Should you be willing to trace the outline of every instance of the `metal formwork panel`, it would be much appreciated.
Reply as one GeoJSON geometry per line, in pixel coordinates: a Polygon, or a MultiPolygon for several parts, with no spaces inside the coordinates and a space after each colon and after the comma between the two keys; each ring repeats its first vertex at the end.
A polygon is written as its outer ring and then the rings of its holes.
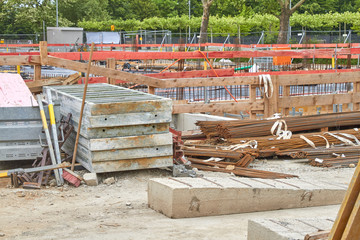
{"type": "MultiPolygon", "coordinates": [[[[172,135],[169,131],[169,125],[172,119],[172,100],[145,93],[129,89],[107,84],[91,84],[88,87],[84,109],[83,119],[80,134],[77,157],[77,161],[90,171],[95,172],[109,172],[164,167],[172,165],[172,135]]],[[[72,113],[72,119],[75,129],[77,129],[79,120],[84,85],[75,85],[71,86],[62,86],[46,87],[52,91],[54,98],[60,105],[60,111],[62,115],[72,113]]],[[[67,154],[72,154],[75,142],[75,134],[72,134],[64,145],[63,149],[67,154]]]]}
{"type": "MultiPolygon", "coordinates": [[[[0,161],[30,160],[34,160],[38,157],[41,157],[42,148],[40,144],[40,137],[45,144],[46,142],[45,137],[42,131],[42,125],[39,107],[4,107],[0,109],[0,161]]],[[[55,106],[54,111],[58,121],[60,116],[59,111],[59,106],[55,106]]],[[[45,110],[47,117],[49,111],[45,110]]]]}

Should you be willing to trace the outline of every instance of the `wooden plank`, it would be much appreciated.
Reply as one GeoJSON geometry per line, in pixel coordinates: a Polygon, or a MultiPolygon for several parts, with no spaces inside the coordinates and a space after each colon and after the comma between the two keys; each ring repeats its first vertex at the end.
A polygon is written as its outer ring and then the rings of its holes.
{"type": "Polygon", "coordinates": [[[204,103],[180,104],[173,105],[173,114],[184,113],[194,113],[209,112],[213,113],[236,112],[242,111],[259,110],[263,110],[264,106],[264,105],[263,101],[258,101],[254,102],[241,102],[235,103],[237,102],[226,103],[214,102],[207,104],[204,103]]]}
{"type": "Polygon", "coordinates": [[[40,57],[41,65],[47,65],[48,61],[48,57],[47,42],[45,41],[40,41],[39,48],[40,46],[40,57]]]}
{"type": "MultiPolygon", "coordinates": [[[[256,85],[251,85],[249,86],[250,90],[250,101],[251,103],[255,103],[256,101],[256,85]]],[[[250,108],[252,109],[248,111],[250,115],[250,119],[256,119],[256,112],[253,111],[256,109],[250,108]]],[[[264,109],[266,107],[265,103],[264,105],[264,109]]]]}
{"type": "MultiPolygon", "coordinates": [[[[115,58],[110,58],[106,60],[106,67],[110,69],[116,69],[116,65],[115,62],[116,64],[115,58]]],[[[108,77],[107,79],[107,83],[111,84],[115,84],[115,79],[111,78],[108,77]]]]}
{"type": "Polygon", "coordinates": [[[26,82],[27,87],[29,88],[32,93],[38,93],[42,92],[43,85],[44,86],[58,85],[62,84],[63,80],[61,79],[51,78],[53,79],[47,79],[38,81],[34,81],[26,82]]]}
{"type": "Polygon", "coordinates": [[[79,74],[80,73],[75,73],[71,75],[64,81],[63,81],[62,85],[71,85],[77,83],[78,81],[81,77],[79,74]]]}
{"type": "Polygon", "coordinates": [[[359,239],[360,237],[360,193],[359,191],[357,199],[353,208],[350,216],[343,234],[342,239],[349,239],[347,240],[354,239],[359,239]]]}
{"type": "Polygon", "coordinates": [[[35,65],[34,68],[34,81],[38,81],[41,80],[41,65],[35,65]]]}
{"type": "MultiPolygon", "coordinates": [[[[287,85],[283,87],[283,97],[289,97],[290,95],[290,87],[291,86],[287,85]]],[[[283,109],[283,114],[284,116],[288,116],[290,111],[289,110],[290,105],[289,105],[283,109]]]]}
{"type": "MultiPolygon", "coordinates": [[[[329,240],[336,240],[345,239],[349,240],[354,239],[358,239],[359,235],[355,236],[358,238],[342,238],[347,225],[351,226],[354,222],[354,215],[359,215],[359,204],[360,198],[359,200],[360,186],[360,164],[358,164],[356,168],[343,201],[332,229],[330,233],[329,240]],[[350,218],[353,222],[349,223],[350,218]],[[353,210],[355,211],[353,215],[353,210]]],[[[359,225],[357,225],[355,230],[359,231],[359,225]]],[[[347,228],[346,232],[349,232],[349,228],[347,228]]],[[[359,218],[355,221],[358,222],[359,218]]]]}
{"type": "Polygon", "coordinates": [[[0,56],[0,66],[3,65],[8,65],[12,66],[15,65],[29,65],[30,58],[32,58],[32,56],[0,56]]]}
{"type": "MultiPolygon", "coordinates": [[[[356,93],[360,92],[360,82],[354,82],[353,85],[353,92],[356,93]]],[[[360,109],[360,103],[358,103],[354,102],[353,105],[353,111],[359,111],[360,109]]]]}
{"type": "MultiPolygon", "coordinates": [[[[97,66],[91,66],[90,70],[90,74],[94,74],[95,75],[108,77],[134,83],[148,85],[156,87],[160,87],[162,80],[141,75],[142,74],[134,74],[121,71],[112,69],[109,69],[97,66]]],[[[63,59],[53,57],[49,56],[47,65],[63,68],[81,72],[87,72],[87,64],[79,62],[63,59]]],[[[34,61],[35,63],[35,58],[34,61]]]]}
{"type": "Polygon", "coordinates": [[[345,94],[331,94],[321,95],[303,96],[289,97],[285,97],[279,98],[278,105],[280,108],[284,108],[289,106],[296,107],[307,106],[328,105],[336,104],[359,103],[360,101],[360,93],[349,93],[345,94]]]}
{"type": "Polygon", "coordinates": [[[149,94],[153,94],[154,96],[155,92],[155,88],[150,86],[148,88],[148,92],[149,94]]]}
{"type": "Polygon", "coordinates": [[[330,233],[330,231],[319,231],[319,232],[308,234],[305,236],[304,240],[316,240],[327,239],[330,233]]]}
{"type": "Polygon", "coordinates": [[[173,79],[169,79],[163,80],[162,88],[187,87],[191,87],[212,86],[218,86],[239,85],[259,84],[258,76],[247,76],[245,77],[230,77],[208,78],[191,78],[173,79]]]}
{"type": "Polygon", "coordinates": [[[297,85],[316,84],[339,83],[352,82],[356,81],[360,81],[360,72],[356,71],[357,72],[352,72],[330,73],[309,74],[305,74],[283,75],[279,75],[278,77],[279,81],[279,85],[285,86],[288,85],[297,85]]]}
{"type": "Polygon", "coordinates": [[[146,74],[146,76],[148,76],[161,79],[188,78],[210,77],[216,77],[216,75],[217,74],[220,77],[230,76],[234,75],[234,68],[229,68],[227,69],[215,69],[216,73],[216,74],[215,74],[213,70],[197,70],[181,72],[170,72],[158,73],[146,74]]]}

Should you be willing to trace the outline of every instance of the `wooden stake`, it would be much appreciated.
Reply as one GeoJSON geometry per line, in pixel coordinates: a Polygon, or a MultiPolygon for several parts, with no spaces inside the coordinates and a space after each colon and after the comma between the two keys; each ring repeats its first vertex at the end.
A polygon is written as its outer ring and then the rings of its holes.
{"type": "Polygon", "coordinates": [[[92,43],[91,48],[87,70],[86,78],[85,83],[84,89],[82,102],[78,127],[75,144],[72,161],[71,167],[71,171],[74,171],[74,167],[76,158],[77,150],[79,139],[82,121],[82,119],[84,107],[86,96],[88,83],[91,65],[91,61],[93,53],[94,45],[94,43],[92,43]]]}

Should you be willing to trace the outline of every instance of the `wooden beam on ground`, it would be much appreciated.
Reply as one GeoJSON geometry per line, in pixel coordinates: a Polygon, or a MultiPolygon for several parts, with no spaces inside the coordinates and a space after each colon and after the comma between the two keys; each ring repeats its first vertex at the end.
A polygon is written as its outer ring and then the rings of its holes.
{"type": "Polygon", "coordinates": [[[318,240],[327,239],[330,233],[329,229],[328,231],[320,231],[315,233],[307,234],[304,239],[305,240],[318,240]]]}
{"type": "Polygon", "coordinates": [[[255,102],[241,102],[235,103],[237,102],[223,103],[215,102],[207,104],[203,103],[180,104],[177,104],[173,105],[173,114],[182,113],[196,113],[209,112],[213,113],[236,112],[244,111],[257,110],[263,110],[264,106],[263,102],[259,101],[255,102]]]}

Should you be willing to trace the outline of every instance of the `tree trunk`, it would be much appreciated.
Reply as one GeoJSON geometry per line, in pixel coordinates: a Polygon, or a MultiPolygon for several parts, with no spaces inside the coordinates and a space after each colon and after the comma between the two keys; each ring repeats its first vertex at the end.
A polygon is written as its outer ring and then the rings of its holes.
{"type": "Polygon", "coordinates": [[[280,28],[277,43],[280,44],[286,44],[287,42],[287,38],[288,34],[291,11],[288,9],[282,9],[281,11],[281,15],[279,16],[280,22],[280,28]]]}
{"type": "MultiPolygon", "coordinates": [[[[203,7],[203,13],[201,25],[200,34],[200,43],[207,43],[208,39],[208,35],[207,32],[209,21],[210,11],[210,5],[212,4],[204,4],[203,7]]],[[[203,46],[201,49],[203,50],[203,46]]]]}

